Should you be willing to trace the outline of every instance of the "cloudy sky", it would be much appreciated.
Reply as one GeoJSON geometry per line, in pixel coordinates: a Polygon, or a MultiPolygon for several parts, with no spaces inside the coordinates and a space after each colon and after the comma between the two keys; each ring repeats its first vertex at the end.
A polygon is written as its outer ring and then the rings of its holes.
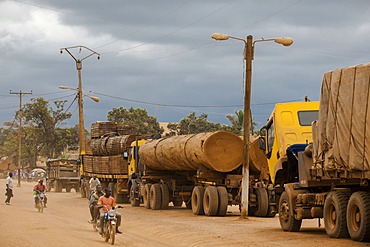
{"type": "Polygon", "coordinates": [[[92,52],[86,49],[68,49],[76,59],[84,59],[82,72],[83,90],[86,95],[100,97],[100,102],[96,103],[85,96],[84,102],[85,125],[88,130],[92,122],[106,120],[107,112],[113,108],[126,107],[144,108],[161,122],[177,122],[194,111],[198,115],[206,113],[210,122],[229,123],[225,116],[243,108],[244,81],[243,42],[237,40],[217,41],[210,38],[211,34],[217,32],[244,38],[248,35],[253,35],[254,39],[281,37],[292,37],[295,43],[288,48],[272,42],[256,43],[252,81],[252,113],[256,121],[263,125],[276,102],[297,101],[307,96],[312,100],[319,100],[320,86],[324,72],[341,67],[370,62],[370,2],[366,0],[262,0],[180,0],[176,1],[152,0],[118,1],[74,0],[53,1],[49,0],[0,0],[0,123],[12,121],[19,106],[19,96],[8,92],[33,92],[23,96],[23,103],[28,103],[32,97],[43,97],[48,100],[68,100],[66,105],[74,116],[65,126],[74,126],[77,122],[78,111],[74,91],[58,89],[60,85],[77,88],[78,80],[75,60],[67,53],[60,54],[60,49],[76,46],[84,46],[100,54],[100,61],[96,55],[86,58],[92,52]]]}

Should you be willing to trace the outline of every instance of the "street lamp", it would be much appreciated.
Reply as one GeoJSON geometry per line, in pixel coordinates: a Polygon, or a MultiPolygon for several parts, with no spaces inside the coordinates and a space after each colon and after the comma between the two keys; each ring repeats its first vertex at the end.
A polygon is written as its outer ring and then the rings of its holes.
{"type": "MultiPolygon", "coordinates": [[[[72,47],[62,48],[60,49],[60,53],[62,54],[64,50],[74,59],[76,63],[76,67],[78,71],[78,77],[79,81],[78,90],[78,94],[79,116],[79,131],[80,151],[80,155],[85,155],[85,134],[83,111],[83,105],[82,84],[82,78],[81,74],[82,66],[82,61],[94,55],[97,55],[97,58],[100,59],[100,54],[84,46],[74,46],[72,47]],[[70,49],[77,49],[75,48],[79,49],[79,53],[80,52],[84,49],[88,50],[90,53],[81,59],[77,59],[70,51],[70,49]]],[[[61,89],[65,89],[64,85],[61,89]]]]}
{"type": "Polygon", "coordinates": [[[72,90],[77,91],[79,102],[79,130],[80,150],[80,154],[83,155],[85,154],[85,134],[83,109],[82,104],[82,100],[83,96],[89,97],[91,99],[96,102],[98,102],[101,100],[97,97],[96,97],[88,95],[82,93],[82,90],[68,87],[69,86],[59,86],[60,89],[68,90],[72,90]]]}
{"type": "MultiPolygon", "coordinates": [[[[82,93],[82,95],[87,97],[91,99],[96,102],[99,102],[100,100],[98,97],[92,96],[85,94],[82,93]]],[[[78,91],[79,94],[79,91],[78,89],[67,87],[69,86],[59,86],[60,89],[71,90],[73,90],[78,91]]]]}
{"type": "Polygon", "coordinates": [[[285,46],[289,46],[293,43],[293,39],[286,37],[276,38],[262,39],[254,41],[252,35],[247,36],[246,40],[241,38],[219,33],[215,33],[210,36],[216,40],[223,40],[234,39],[239,40],[244,42],[244,58],[246,65],[245,81],[244,104],[244,116],[243,123],[244,121],[243,144],[243,150],[242,189],[242,195],[241,202],[242,206],[241,213],[241,217],[248,217],[249,182],[249,144],[251,119],[250,112],[251,91],[252,69],[252,62],[254,58],[254,46],[256,42],[272,41],[285,46]]]}

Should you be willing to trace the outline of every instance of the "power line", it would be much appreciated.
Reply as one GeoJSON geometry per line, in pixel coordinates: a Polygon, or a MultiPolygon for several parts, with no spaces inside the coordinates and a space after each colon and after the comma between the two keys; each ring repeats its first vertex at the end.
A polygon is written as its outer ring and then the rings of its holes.
{"type": "Polygon", "coordinates": [[[201,21],[213,15],[230,5],[237,1],[238,0],[234,0],[230,2],[213,11],[205,16],[194,21],[184,26],[169,33],[163,35],[155,39],[153,39],[150,41],[140,44],[124,49],[116,51],[101,53],[104,54],[110,54],[114,53],[116,54],[121,53],[128,50],[134,49],[150,44],[154,42],[162,39],[172,35],[187,28],[192,25],[201,21]]]}
{"type": "MultiPolygon", "coordinates": [[[[169,11],[165,14],[156,19],[149,24],[141,27],[135,31],[129,34],[130,35],[140,32],[140,31],[145,29],[150,26],[151,26],[167,16],[171,14],[182,7],[188,3],[192,1],[193,0],[189,0],[179,5],[173,9],[169,11]]],[[[110,45],[119,41],[123,39],[124,37],[120,38],[113,41],[97,47],[94,49],[97,49],[110,45]]],[[[125,37],[126,39],[127,37],[127,36],[125,37]]]]}
{"type": "MultiPolygon", "coordinates": [[[[157,103],[130,99],[122,97],[114,96],[106,94],[95,92],[89,91],[94,94],[98,95],[116,99],[147,105],[157,106],[168,107],[189,108],[225,108],[238,107],[242,107],[243,105],[242,104],[238,105],[185,105],[167,104],[157,103]]],[[[292,99],[294,100],[290,100],[274,102],[256,103],[250,105],[252,106],[271,105],[273,104],[290,102],[297,101],[302,101],[302,99],[292,99]]]]}
{"type": "Polygon", "coordinates": [[[43,5],[27,2],[18,0],[14,0],[12,1],[17,2],[22,4],[29,5],[35,7],[49,10],[65,14],[71,14],[63,11],[61,11],[57,9],[51,8],[43,5]]]}

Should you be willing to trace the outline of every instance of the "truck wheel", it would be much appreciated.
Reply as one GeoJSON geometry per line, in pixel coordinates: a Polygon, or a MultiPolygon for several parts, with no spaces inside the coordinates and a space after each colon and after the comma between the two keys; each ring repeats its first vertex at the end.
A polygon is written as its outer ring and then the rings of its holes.
{"type": "Polygon", "coordinates": [[[290,214],[291,210],[294,210],[290,204],[289,196],[288,195],[286,191],[284,191],[280,198],[279,203],[279,219],[282,230],[291,232],[295,232],[299,231],[301,226],[302,220],[297,220],[290,214]]]}
{"type": "Polygon", "coordinates": [[[161,189],[159,184],[153,184],[150,189],[150,206],[153,210],[157,210],[161,209],[162,200],[161,195],[161,189]]]}
{"type": "Polygon", "coordinates": [[[58,180],[56,180],[54,184],[55,184],[54,187],[55,192],[62,192],[62,182],[58,180]]]}
{"type": "Polygon", "coordinates": [[[200,186],[195,186],[192,193],[191,203],[192,209],[194,215],[203,215],[204,213],[203,205],[204,191],[204,187],[200,186]]]}
{"type": "Polygon", "coordinates": [[[205,191],[204,195],[203,202],[204,211],[205,215],[209,216],[213,216],[217,215],[219,202],[218,197],[218,192],[216,187],[212,186],[208,186],[205,191]]]}
{"type": "Polygon", "coordinates": [[[265,188],[261,188],[257,187],[255,190],[257,202],[257,206],[254,211],[254,215],[258,217],[266,217],[268,213],[269,207],[269,205],[268,194],[265,188]]]}
{"type": "Polygon", "coordinates": [[[108,187],[111,191],[112,195],[116,200],[117,197],[117,192],[115,188],[116,188],[115,185],[115,183],[114,182],[110,182],[108,185],[108,187]]]}
{"type": "Polygon", "coordinates": [[[161,205],[161,209],[166,210],[168,208],[169,200],[169,189],[167,185],[168,184],[160,184],[161,194],[161,200],[162,198],[161,205]]]}
{"type": "Polygon", "coordinates": [[[352,240],[359,241],[369,241],[370,237],[370,195],[366,192],[354,192],[350,198],[347,208],[347,225],[349,234],[352,240]]]}
{"type": "Polygon", "coordinates": [[[66,192],[71,192],[72,186],[70,185],[66,185],[66,192]]]}
{"type": "Polygon", "coordinates": [[[218,194],[218,198],[219,202],[217,215],[220,216],[225,216],[227,212],[228,204],[228,195],[227,191],[225,187],[219,186],[221,187],[217,187],[218,194]]]}
{"type": "Polygon", "coordinates": [[[333,191],[329,193],[325,201],[324,206],[324,213],[323,211],[324,217],[325,229],[328,236],[332,238],[339,238],[348,236],[347,224],[346,219],[346,210],[348,202],[348,196],[346,193],[333,191]]]}
{"type": "Polygon", "coordinates": [[[86,198],[87,193],[86,192],[85,188],[84,187],[84,183],[82,182],[80,191],[81,197],[82,198],[86,198]]]}
{"type": "Polygon", "coordinates": [[[150,205],[150,192],[151,184],[145,184],[144,188],[143,199],[144,206],[146,209],[150,209],[151,208],[150,205]]]}
{"type": "Polygon", "coordinates": [[[130,202],[131,206],[136,207],[140,205],[140,201],[139,199],[135,197],[135,190],[137,189],[137,185],[135,184],[131,186],[130,189],[130,202]]]}

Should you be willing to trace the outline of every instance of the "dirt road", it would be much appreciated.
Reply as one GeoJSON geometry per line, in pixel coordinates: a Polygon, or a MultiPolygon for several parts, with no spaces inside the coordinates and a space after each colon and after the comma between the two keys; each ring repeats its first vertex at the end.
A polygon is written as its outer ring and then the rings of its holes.
{"type": "MultiPolygon", "coordinates": [[[[239,219],[237,208],[229,207],[229,215],[225,217],[216,217],[194,216],[191,211],[184,208],[173,208],[163,211],[148,210],[142,207],[134,208],[129,205],[123,205],[125,209],[119,209],[123,220],[121,228],[122,234],[117,236],[115,246],[159,246],[279,246],[323,246],[327,247],[348,246],[363,246],[367,245],[346,239],[331,239],[326,236],[323,226],[319,228],[316,220],[304,221],[301,232],[297,233],[288,233],[281,230],[279,225],[278,218],[259,218],[239,219]]],[[[87,200],[82,198],[74,192],[68,193],[64,192],[60,193],[51,192],[47,193],[49,200],[48,206],[42,214],[37,212],[33,205],[32,189],[33,183],[22,182],[21,187],[15,187],[11,205],[5,205],[5,179],[0,179],[0,190],[4,192],[0,204],[0,246],[13,247],[51,247],[74,246],[82,247],[101,246],[108,246],[98,233],[94,232],[91,225],[87,223],[89,216],[87,200]]]]}

